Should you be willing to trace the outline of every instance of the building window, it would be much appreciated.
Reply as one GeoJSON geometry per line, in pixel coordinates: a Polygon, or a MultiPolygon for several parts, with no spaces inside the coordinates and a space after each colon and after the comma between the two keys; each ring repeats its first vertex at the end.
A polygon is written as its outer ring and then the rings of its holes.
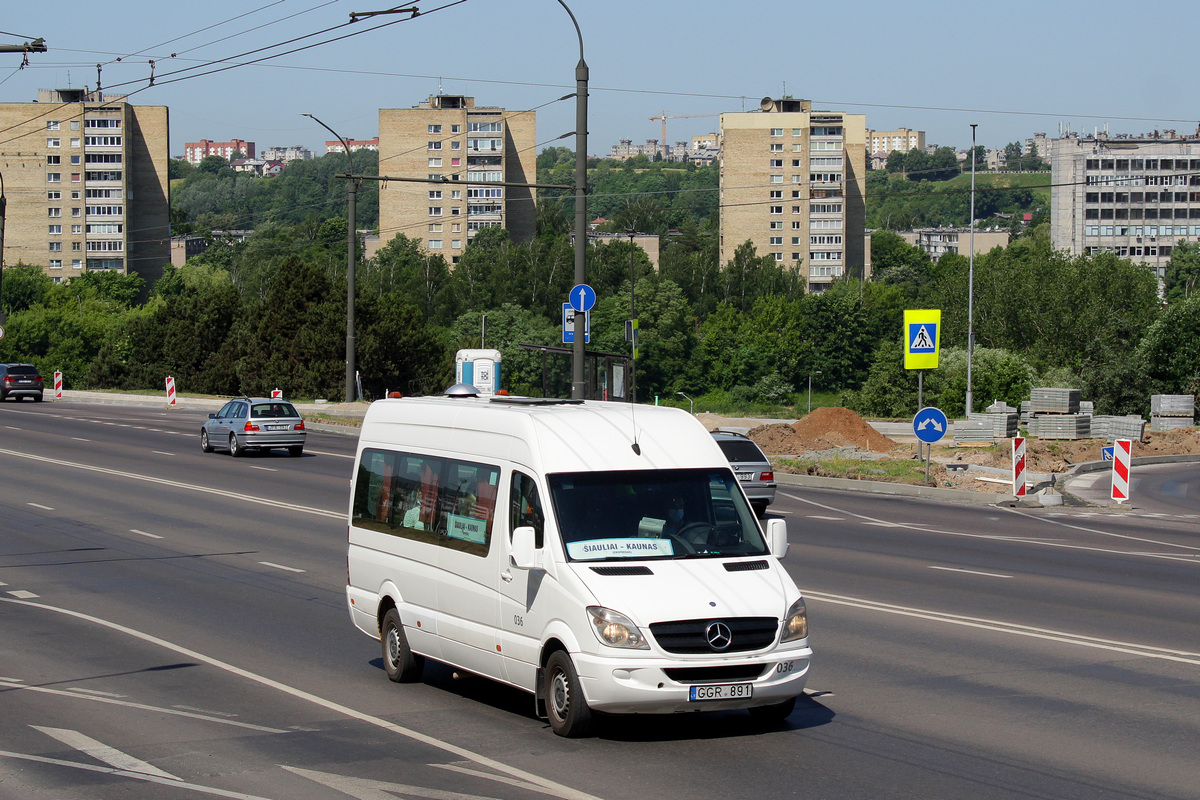
{"type": "Polygon", "coordinates": [[[443,223],[429,223],[428,228],[429,232],[440,233],[443,229],[443,223]]]}
{"type": "Polygon", "coordinates": [[[55,131],[60,130],[60,121],[48,120],[46,124],[46,129],[55,131]]]}
{"type": "Polygon", "coordinates": [[[62,248],[62,241],[53,241],[48,243],[50,252],[61,252],[62,248]]]}
{"type": "Polygon", "coordinates": [[[783,214],[783,206],[773,205],[769,207],[769,214],[783,214]]]}
{"type": "Polygon", "coordinates": [[[48,233],[51,235],[61,235],[62,231],[62,226],[59,224],[52,224],[48,226],[48,233]]]}
{"type": "Polygon", "coordinates": [[[442,142],[435,140],[433,141],[428,141],[427,145],[427,149],[431,151],[438,151],[442,150],[442,142]]]}
{"type": "Polygon", "coordinates": [[[71,182],[76,183],[81,182],[81,173],[71,173],[71,182]]]}
{"type": "Polygon", "coordinates": [[[47,173],[47,182],[61,182],[61,173],[47,173]]]}
{"type": "Polygon", "coordinates": [[[83,231],[83,225],[76,224],[71,226],[71,234],[81,234],[83,231]]]}
{"type": "Polygon", "coordinates": [[[61,217],[61,213],[62,209],[59,207],[49,207],[48,210],[48,216],[53,218],[54,217],[61,217]]]}
{"type": "Polygon", "coordinates": [[[770,190],[770,199],[782,199],[782,190],[770,190]]]}
{"type": "Polygon", "coordinates": [[[453,134],[457,134],[461,132],[461,124],[452,124],[450,131],[453,134]]]}
{"type": "Polygon", "coordinates": [[[783,221],[770,221],[769,226],[770,230],[783,230],[783,221]]]}
{"type": "Polygon", "coordinates": [[[71,251],[78,251],[82,250],[80,241],[72,241],[71,244],[71,251]]]}
{"type": "Polygon", "coordinates": [[[61,140],[58,138],[47,138],[47,148],[61,148],[61,140]]]}
{"type": "Polygon", "coordinates": [[[443,211],[441,207],[428,207],[428,216],[438,217],[442,216],[443,211]]]}
{"type": "Polygon", "coordinates": [[[452,190],[451,197],[452,200],[462,200],[462,194],[461,190],[452,190]]]}
{"type": "Polygon", "coordinates": [[[59,165],[61,162],[61,157],[57,155],[49,155],[45,158],[47,159],[46,163],[49,165],[59,165]]]}
{"type": "Polygon", "coordinates": [[[802,137],[804,134],[804,128],[792,128],[792,137],[802,137]]]}
{"type": "Polygon", "coordinates": [[[461,240],[453,240],[451,245],[452,249],[461,249],[462,245],[461,240]]]}
{"type": "Polygon", "coordinates": [[[770,137],[780,137],[784,135],[782,128],[770,128],[770,137]]]}
{"type": "Polygon", "coordinates": [[[778,153],[783,152],[783,143],[770,143],[770,152],[774,153],[778,153]]]}
{"type": "Polygon", "coordinates": [[[798,143],[794,143],[792,146],[792,152],[797,153],[802,152],[802,144],[798,143]]]}
{"type": "Polygon", "coordinates": [[[47,191],[47,200],[57,200],[61,199],[61,191],[47,191]]]}
{"type": "Polygon", "coordinates": [[[461,141],[451,141],[451,150],[456,151],[461,150],[461,141]]]}
{"type": "Polygon", "coordinates": [[[769,240],[769,246],[782,246],[783,242],[783,237],[779,236],[772,236],[769,240]]]}
{"type": "Polygon", "coordinates": [[[82,269],[82,259],[72,259],[72,269],[78,270],[82,269]]]}
{"type": "Polygon", "coordinates": [[[442,190],[430,190],[428,193],[428,199],[442,199],[442,190]]]}
{"type": "Polygon", "coordinates": [[[81,138],[70,138],[70,147],[77,149],[81,146],[81,138]]]}
{"type": "Polygon", "coordinates": [[[428,167],[442,167],[442,159],[439,157],[430,157],[428,160],[428,167]]]}
{"type": "MultiPolygon", "coordinates": [[[[81,208],[77,207],[73,207],[71,210],[71,216],[76,218],[81,216],[81,208]]],[[[77,194],[76,192],[72,194],[77,194]]]]}
{"type": "Polygon", "coordinates": [[[792,230],[802,230],[802,221],[792,221],[792,230]]]}
{"type": "Polygon", "coordinates": [[[451,162],[451,166],[457,167],[461,165],[461,157],[452,157],[451,162]]]}
{"type": "Polygon", "coordinates": [[[442,131],[442,126],[439,124],[429,124],[427,129],[429,134],[440,134],[442,131]]]}
{"type": "Polygon", "coordinates": [[[71,165],[81,165],[81,157],[78,155],[71,155],[70,160],[71,165]]]}
{"type": "Polygon", "coordinates": [[[783,168],[783,159],[770,159],[769,166],[771,168],[783,168]]]}
{"type": "Polygon", "coordinates": [[[437,239],[429,240],[428,245],[429,249],[443,249],[443,240],[437,239]]]}
{"type": "Polygon", "coordinates": [[[63,263],[61,259],[50,259],[49,262],[49,268],[52,270],[61,270],[63,266],[63,263]]]}

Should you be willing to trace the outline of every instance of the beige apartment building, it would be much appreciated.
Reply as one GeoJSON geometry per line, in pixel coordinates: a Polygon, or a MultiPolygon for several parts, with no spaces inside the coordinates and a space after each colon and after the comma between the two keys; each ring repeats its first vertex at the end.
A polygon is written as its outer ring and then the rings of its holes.
{"type": "Polygon", "coordinates": [[[739,246],[750,240],[759,255],[768,255],[803,272],[810,291],[822,291],[841,275],[862,276],[864,264],[865,116],[812,110],[810,100],[765,98],[759,111],[721,114],[720,219],[720,255],[722,263],[730,261],[739,246]]]}
{"type": "Polygon", "coordinates": [[[869,152],[873,155],[881,155],[886,156],[895,151],[900,151],[906,153],[915,148],[923,151],[926,146],[926,132],[903,128],[892,131],[879,131],[868,129],[866,133],[866,144],[869,152]]]}
{"type": "Polygon", "coordinates": [[[161,276],[164,265],[170,262],[168,179],[168,109],[164,106],[133,106],[123,96],[69,89],[39,91],[38,102],[0,104],[0,127],[7,131],[0,147],[0,168],[8,201],[2,261],[5,268],[21,264],[40,266],[56,283],[88,270],[111,270],[142,275],[148,287],[161,276]]]}
{"type": "Polygon", "coordinates": [[[399,234],[419,240],[425,250],[443,255],[450,264],[456,264],[470,239],[480,230],[490,227],[506,227],[514,241],[528,241],[535,235],[535,192],[532,188],[495,185],[499,183],[534,183],[536,179],[536,116],[534,111],[509,111],[503,108],[475,106],[475,98],[455,95],[436,95],[409,109],[379,109],[379,175],[427,179],[440,182],[382,182],[380,189],[380,239],[384,244],[399,234]]]}

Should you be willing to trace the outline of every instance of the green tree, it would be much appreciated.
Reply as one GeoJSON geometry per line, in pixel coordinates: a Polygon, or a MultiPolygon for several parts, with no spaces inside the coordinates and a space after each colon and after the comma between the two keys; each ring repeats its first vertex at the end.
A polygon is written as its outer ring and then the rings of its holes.
{"type": "MultiPolygon", "coordinates": [[[[1193,294],[1186,299],[1170,305],[1148,329],[1138,346],[1136,360],[1142,364],[1157,393],[1172,394],[1200,394],[1200,294],[1193,294]]],[[[1144,407],[1137,412],[1144,413],[1144,407]]]]}
{"type": "Polygon", "coordinates": [[[541,396],[542,392],[542,354],[520,347],[524,344],[561,346],[561,332],[557,326],[545,317],[511,303],[505,303],[497,308],[463,314],[455,320],[450,332],[450,339],[457,349],[481,348],[481,317],[486,312],[487,322],[486,340],[482,342],[487,348],[499,350],[502,356],[501,377],[502,387],[517,395],[541,396]]]}
{"type": "Polygon", "coordinates": [[[52,279],[38,266],[18,265],[4,269],[2,289],[3,293],[0,297],[0,309],[9,314],[27,309],[41,303],[54,286],[52,279]]]}
{"type": "Polygon", "coordinates": [[[1191,243],[1180,240],[1172,250],[1164,277],[1164,295],[1167,302],[1173,304],[1194,296],[1200,286],[1200,243],[1191,243]]]}

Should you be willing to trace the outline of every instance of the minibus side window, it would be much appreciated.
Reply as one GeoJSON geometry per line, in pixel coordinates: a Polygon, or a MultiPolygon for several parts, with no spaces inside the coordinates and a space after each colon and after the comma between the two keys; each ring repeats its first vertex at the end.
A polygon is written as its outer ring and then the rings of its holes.
{"type": "Polygon", "coordinates": [[[509,536],[511,541],[512,533],[517,527],[526,526],[533,527],[535,532],[535,546],[539,548],[543,547],[544,516],[535,481],[530,477],[519,471],[513,470],[510,497],[510,521],[509,536]]]}
{"type": "Polygon", "coordinates": [[[498,467],[435,457],[366,448],[359,463],[352,517],[354,526],[482,556],[487,554],[490,543],[500,471],[498,467]]]}

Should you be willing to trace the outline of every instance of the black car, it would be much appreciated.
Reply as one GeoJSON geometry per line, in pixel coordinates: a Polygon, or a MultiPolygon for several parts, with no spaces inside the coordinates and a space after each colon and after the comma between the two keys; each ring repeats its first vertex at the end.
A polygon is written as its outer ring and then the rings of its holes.
{"type": "Polygon", "coordinates": [[[30,397],[36,402],[43,401],[44,383],[43,378],[37,368],[29,364],[0,364],[0,401],[13,397],[19,399],[30,397]]]}

